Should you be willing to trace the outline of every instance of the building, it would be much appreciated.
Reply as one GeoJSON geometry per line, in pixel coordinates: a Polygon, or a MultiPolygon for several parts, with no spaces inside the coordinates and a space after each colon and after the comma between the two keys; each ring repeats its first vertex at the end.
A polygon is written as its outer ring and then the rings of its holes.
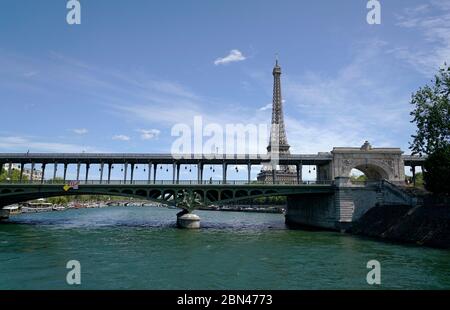
{"type": "MultiPolygon", "coordinates": [[[[273,98],[272,115],[270,139],[267,150],[273,159],[274,155],[290,155],[290,146],[288,142],[284,123],[283,106],[281,87],[281,77],[282,71],[277,59],[273,72],[274,81],[273,88],[273,98]]],[[[257,176],[257,180],[263,182],[297,183],[297,174],[295,166],[278,166],[266,165],[257,176]]]]}

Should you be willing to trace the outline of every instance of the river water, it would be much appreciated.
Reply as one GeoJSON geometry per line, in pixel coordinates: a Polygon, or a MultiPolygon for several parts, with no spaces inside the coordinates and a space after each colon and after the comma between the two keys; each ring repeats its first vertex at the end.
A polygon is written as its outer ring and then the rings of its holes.
{"type": "Polygon", "coordinates": [[[0,224],[0,289],[219,289],[450,289],[450,251],[386,243],[334,232],[309,232],[286,229],[283,215],[229,212],[199,211],[203,228],[197,231],[178,230],[174,225],[177,210],[148,207],[111,207],[99,209],[83,209],[13,216],[7,222],[0,224]],[[77,259],[81,265],[81,286],[69,286],[66,282],[66,262],[77,259]],[[381,263],[381,286],[374,287],[367,284],[367,262],[375,259],[381,263]]]}

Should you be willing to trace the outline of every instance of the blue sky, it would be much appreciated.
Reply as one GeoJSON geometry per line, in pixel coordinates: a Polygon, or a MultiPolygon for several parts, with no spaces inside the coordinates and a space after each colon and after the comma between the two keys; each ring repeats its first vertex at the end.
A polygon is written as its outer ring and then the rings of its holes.
{"type": "Polygon", "coordinates": [[[450,59],[450,0],[408,0],[382,1],[382,25],[369,25],[366,21],[366,1],[234,0],[157,1],[81,0],[82,24],[70,26],[66,22],[66,0],[31,1],[15,0],[0,0],[0,104],[2,119],[0,129],[0,152],[97,152],[169,152],[174,138],[169,134],[173,125],[180,122],[191,123],[194,115],[202,115],[206,122],[226,123],[269,123],[271,110],[266,108],[272,98],[272,70],[277,52],[283,71],[282,82],[288,140],[294,153],[314,153],[332,150],[332,146],[359,146],[367,139],[375,146],[400,147],[408,153],[408,142],[414,130],[409,117],[411,93],[430,81],[439,66],[450,59]],[[228,56],[233,49],[238,61],[219,63],[215,60],[228,56]]]}

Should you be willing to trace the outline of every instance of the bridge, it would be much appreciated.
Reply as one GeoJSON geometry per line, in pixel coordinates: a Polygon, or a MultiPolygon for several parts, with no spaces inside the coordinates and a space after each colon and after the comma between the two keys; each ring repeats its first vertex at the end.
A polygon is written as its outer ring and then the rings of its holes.
{"type": "Polygon", "coordinates": [[[287,196],[288,201],[286,218],[287,222],[333,229],[339,229],[357,220],[362,211],[381,203],[412,204],[416,203],[399,187],[404,181],[404,170],[407,165],[414,171],[417,166],[422,166],[425,159],[419,156],[403,155],[399,148],[363,148],[335,148],[330,152],[314,154],[281,154],[277,159],[277,166],[296,166],[296,180],[289,182],[278,181],[274,172],[272,181],[259,182],[251,179],[252,166],[274,165],[271,157],[260,155],[189,154],[185,155],[157,154],[90,154],[6,153],[0,154],[0,169],[6,169],[8,178],[0,184],[0,208],[12,204],[42,198],[71,195],[106,195],[130,197],[160,202],[177,206],[188,197],[196,196],[201,205],[220,205],[246,199],[274,196],[287,196]],[[247,166],[247,180],[227,180],[228,166],[247,166]],[[222,167],[222,180],[203,180],[205,166],[222,167]],[[369,181],[363,184],[355,184],[349,181],[351,169],[358,169],[365,173],[369,181]],[[304,181],[301,173],[303,165],[314,166],[318,177],[313,181],[304,181]],[[180,169],[195,166],[197,178],[193,180],[180,180],[180,169]],[[164,165],[171,168],[172,180],[158,180],[158,172],[164,165]],[[147,180],[136,180],[134,176],[138,165],[147,173],[147,180]],[[120,180],[111,179],[112,170],[119,165],[124,177],[120,180]],[[90,180],[90,170],[94,165],[98,165],[99,179],[90,180]],[[75,168],[76,179],[72,180],[66,179],[69,167],[75,168]],[[20,169],[19,180],[11,180],[12,169],[20,169]],[[46,177],[46,167],[53,166],[51,179],[46,177]],[[68,187],[68,181],[76,181],[77,189],[68,187]],[[41,170],[39,179],[34,178],[36,167],[41,170]],[[23,179],[25,170],[30,173],[28,180],[23,179]],[[82,179],[80,173],[83,165],[85,173],[82,179]]]}
{"type": "MultiPolygon", "coordinates": [[[[251,166],[272,165],[274,160],[270,156],[255,154],[240,155],[220,154],[181,154],[177,155],[167,154],[92,154],[84,153],[60,154],[38,153],[0,153],[0,171],[5,167],[10,178],[14,163],[19,166],[21,181],[27,164],[31,173],[30,182],[34,181],[33,174],[37,167],[42,170],[40,182],[44,183],[46,167],[53,164],[53,179],[56,179],[59,167],[63,169],[62,180],[66,181],[69,164],[76,166],[76,181],[81,180],[80,172],[81,166],[85,165],[85,174],[83,180],[88,181],[91,166],[97,164],[99,168],[100,176],[99,182],[111,183],[111,173],[116,165],[122,165],[123,177],[123,182],[134,182],[134,170],[140,165],[144,166],[144,170],[148,172],[148,181],[157,182],[158,167],[162,169],[163,165],[172,166],[172,182],[177,184],[180,180],[180,170],[182,166],[195,166],[197,173],[197,182],[203,182],[204,166],[222,166],[222,184],[227,183],[227,170],[229,166],[238,166],[245,165],[247,169],[247,182],[251,183],[251,166]]],[[[324,152],[316,154],[280,154],[276,160],[279,166],[295,166],[297,173],[297,183],[302,184],[302,166],[313,166],[317,168],[317,181],[323,181],[332,180],[338,177],[348,177],[352,169],[358,169],[365,173],[370,179],[385,179],[395,182],[403,182],[405,178],[404,171],[404,166],[410,166],[415,173],[415,168],[423,165],[425,157],[407,155],[403,157],[401,149],[396,148],[335,148],[330,152],[324,152]]],[[[277,182],[274,172],[273,183],[277,182]]]]}
{"type": "Polygon", "coordinates": [[[195,195],[200,198],[201,205],[218,205],[225,204],[240,200],[272,196],[286,196],[294,194],[320,193],[327,194],[333,193],[333,183],[322,181],[305,181],[300,184],[289,184],[254,182],[249,183],[245,181],[228,181],[224,183],[220,181],[209,181],[185,180],[175,183],[171,181],[158,181],[154,182],[142,181],[117,181],[103,182],[90,180],[77,182],[77,189],[68,188],[66,183],[59,181],[10,182],[0,184],[0,207],[29,200],[59,196],[78,195],[102,195],[130,197],[154,201],[176,206],[183,200],[186,195],[195,195]]]}

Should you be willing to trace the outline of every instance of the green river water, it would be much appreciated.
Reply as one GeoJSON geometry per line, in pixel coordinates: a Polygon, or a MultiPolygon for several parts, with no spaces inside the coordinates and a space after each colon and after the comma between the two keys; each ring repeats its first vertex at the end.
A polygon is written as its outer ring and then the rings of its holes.
{"type": "Polygon", "coordinates": [[[450,289],[450,251],[413,246],[386,243],[339,233],[290,230],[284,226],[284,215],[231,212],[196,212],[202,219],[202,229],[195,231],[180,230],[174,226],[177,210],[149,207],[112,207],[97,209],[83,209],[14,216],[0,225],[0,289],[450,289]],[[66,283],[66,262],[77,259],[81,265],[81,286],[71,286],[66,283]],[[367,262],[375,259],[381,263],[381,285],[374,287],[367,284],[367,262]]]}

